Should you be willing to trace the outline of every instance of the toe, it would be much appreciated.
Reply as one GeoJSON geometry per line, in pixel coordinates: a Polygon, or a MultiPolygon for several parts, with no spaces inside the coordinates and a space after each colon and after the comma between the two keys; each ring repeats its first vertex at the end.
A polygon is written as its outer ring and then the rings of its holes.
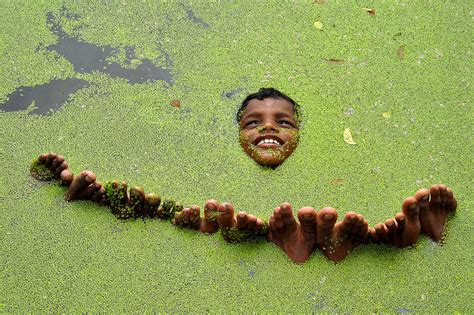
{"type": "Polygon", "coordinates": [[[57,154],[55,153],[49,153],[46,158],[45,161],[45,165],[49,168],[51,168],[52,164],[54,160],[57,156],[57,154]]]}
{"type": "Polygon", "coordinates": [[[264,225],[264,221],[262,219],[258,218],[257,218],[254,230],[255,233],[261,233],[263,230],[264,225]]]}
{"type": "Polygon", "coordinates": [[[429,208],[429,195],[430,191],[427,189],[421,189],[416,192],[415,197],[419,210],[419,215],[421,216],[425,216],[428,214],[429,208]]]}
{"type": "Polygon", "coordinates": [[[51,168],[51,171],[54,173],[56,173],[57,169],[65,160],[63,156],[59,155],[53,160],[51,168]]]}
{"type": "Polygon", "coordinates": [[[200,207],[196,205],[192,205],[190,208],[190,218],[193,220],[199,220],[200,218],[200,207]]]}
{"type": "Polygon", "coordinates": [[[315,209],[311,207],[302,207],[298,212],[298,219],[300,223],[302,231],[305,234],[314,236],[316,231],[317,214],[315,209]]]}
{"type": "Polygon", "coordinates": [[[386,232],[387,230],[387,238],[392,239],[396,236],[397,227],[396,224],[395,220],[391,219],[389,219],[384,222],[385,228],[386,232]]]}
{"type": "Polygon", "coordinates": [[[60,174],[60,181],[62,185],[69,186],[72,182],[74,178],[74,177],[70,169],[64,169],[60,174]]]}
{"type": "Polygon", "coordinates": [[[287,228],[291,228],[297,225],[293,215],[291,205],[288,203],[283,203],[280,207],[281,211],[281,215],[283,220],[283,222],[286,227],[287,228]]]}
{"type": "Polygon", "coordinates": [[[451,189],[449,188],[447,188],[447,207],[446,207],[448,212],[453,212],[455,211],[457,206],[457,202],[451,189]]]}
{"type": "Polygon", "coordinates": [[[447,188],[446,186],[441,184],[440,186],[439,184],[440,196],[441,207],[445,208],[446,206],[448,196],[447,192],[447,188]]]}
{"type": "Polygon", "coordinates": [[[318,212],[317,217],[317,225],[318,241],[325,241],[328,236],[332,235],[333,229],[337,219],[337,213],[335,209],[329,207],[325,207],[318,212]]]}
{"type": "Polygon", "coordinates": [[[405,216],[406,216],[408,221],[419,220],[418,218],[419,214],[419,210],[417,202],[417,199],[414,197],[408,197],[403,201],[402,206],[402,211],[405,216]]]}
{"type": "Polygon", "coordinates": [[[387,236],[388,232],[384,224],[383,224],[380,223],[375,226],[375,232],[378,240],[382,243],[386,243],[387,241],[387,236]]]}
{"type": "Polygon", "coordinates": [[[210,199],[206,201],[204,208],[204,216],[206,221],[210,221],[215,219],[216,215],[218,212],[218,207],[219,205],[217,201],[213,199],[210,199]]]}
{"type": "Polygon", "coordinates": [[[236,225],[237,229],[242,230],[246,228],[247,226],[248,216],[246,212],[245,212],[242,211],[237,214],[236,219],[237,220],[236,225]]]}
{"type": "Polygon", "coordinates": [[[432,185],[430,189],[431,200],[430,201],[430,210],[436,209],[440,207],[441,201],[441,197],[439,185],[432,185]]]}
{"type": "Polygon", "coordinates": [[[399,231],[403,231],[405,229],[406,223],[406,216],[402,213],[397,213],[395,217],[395,221],[397,222],[398,229],[399,231]]]}
{"type": "Polygon", "coordinates": [[[349,233],[354,227],[354,223],[355,223],[357,218],[357,214],[353,212],[349,212],[344,215],[344,218],[340,225],[339,229],[340,231],[341,232],[345,234],[349,233]]]}
{"type": "Polygon", "coordinates": [[[246,230],[250,231],[254,231],[255,229],[256,224],[257,220],[257,217],[253,215],[248,215],[247,218],[247,224],[245,228],[246,230]]]}
{"type": "Polygon", "coordinates": [[[234,224],[234,210],[233,206],[229,203],[226,202],[220,205],[219,204],[218,211],[219,211],[218,220],[219,226],[226,228],[231,228],[234,224]]]}
{"type": "Polygon", "coordinates": [[[276,207],[274,211],[273,217],[274,219],[274,225],[275,229],[279,232],[283,232],[285,226],[283,220],[281,207],[276,207]]]}

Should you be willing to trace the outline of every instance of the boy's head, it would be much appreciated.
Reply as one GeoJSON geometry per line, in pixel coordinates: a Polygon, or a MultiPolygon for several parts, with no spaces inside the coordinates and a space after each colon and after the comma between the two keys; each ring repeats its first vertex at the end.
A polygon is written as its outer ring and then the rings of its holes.
{"type": "Polygon", "coordinates": [[[257,92],[246,97],[237,113],[237,118],[240,128],[240,142],[241,146],[248,156],[254,160],[260,165],[274,168],[280,165],[292,154],[298,143],[299,119],[299,105],[289,97],[277,90],[272,88],[262,88],[257,92]]]}

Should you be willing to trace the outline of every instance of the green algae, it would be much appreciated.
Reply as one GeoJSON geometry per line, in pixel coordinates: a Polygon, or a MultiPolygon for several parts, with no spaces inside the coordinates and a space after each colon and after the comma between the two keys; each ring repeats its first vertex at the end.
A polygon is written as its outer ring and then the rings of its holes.
{"type": "Polygon", "coordinates": [[[49,117],[27,116],[25,112],[0,113],[2,170],[0,181],[2,244],[2,310],[8,313],[37,312],[127,312],[134,309],[145,312],[246,312],[353,313],[410,311],[420,313],[451,312],[472,313],[472,270],[469,250],[472,246],[471,145],[472,72],[471,59],[471,9],[467,3],[410,1],[357,3],[263,2],[192,3],[193,12],[211,26],[205,30],[187,19],[185,10],[174,3],[95,2],[86,7],[80,2],[65,2],[70,11],[80,14],[79,21],[65,21],[65,28],[90,43],[117,47],[134,46],[138,59],[151,59],[158,65],[165,64],[162,48],[170,54],[177,80],[169,89],[160,82],[133,85],[100,73],[77,74],[64,58],[41,48],[57,41],[45,24],[47,11],[59,12],[62,2],[28,2],[10,2],[2,4],[2,53],[0,95],[2,101],[19,86],[34,86],[58,78],[77,77],[91,82],[91,86],[75,93],[63,108],[49,117]],[[291,263],[279,248],[263,242],[228,245],[217,235],[205,236],[193,231],[179,230],[160,220],[139,220],[119,221],[102,208],[87,202],[63,202],[61,186],[34,182],[26,171],[32,156],[51,151],[63,153],[75,173],[85,168],[94,171],[102,182],[118,177],[166,196],[175,196],[185,204],[202,204],[209,198],[231,202],[237,208],[267,219],[275,206],[287,200],[295,209],[307,205],[318,208],[328,205],[338,208],[340,217],[349,210],[362,213],[372,226],[399,212],[402,200],[420,188],[442,181],[451,187],[459,201],[459,212],[450,220],[444,246],[439,246],[422,237],[416,248],[403,250],[373,245],[360,247],[339,264],[328,262],[318,250],[303,267],[291,263]],[[292,156],[276,170],[260,168],[240,150],[234,116],[243,97],[263,86],[274,86],[298,101],[304,111],[298,147],[292,156]],[[358,147],[345,144],[341,133],[349,127],[358,147]],[[405,59],[397,59],[397,49],[405,45],[405,59]],[[171,108],[170,101],[181,99],[181,109],[171,108]],[[221,95],[238,88],[242,91],[230,98],[221,95]],[[313,28],[316,19],[324,24],[323,32],[313,28]],[[341,65],[328,64],[330,58],[345,60],[341,65]],[[376,16],[369,16],[364,7],[375,7],[376,16]],[[391,112],[389,120],[382,115],[391,112]]]}
{"type": "Polygon", "coordinates": [[[30,168],[30,174],[37,179],[45,181],[49,181],[55,178],[54,174],[42,163],[40,162],[38,158],[35,158],[32,162],[30,168]]]}

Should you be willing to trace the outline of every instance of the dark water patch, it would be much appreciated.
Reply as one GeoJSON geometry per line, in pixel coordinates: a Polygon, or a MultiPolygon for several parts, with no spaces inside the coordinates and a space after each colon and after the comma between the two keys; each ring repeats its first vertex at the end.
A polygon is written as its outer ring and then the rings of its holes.
{"type": "MultiPolygon", "coordinates": [[[[173,63],[170,57],[166,52],[162,51],[165,57],[166,67],[156,66],[150,59],[137,60],[134,47],[125,47],[125,65],[131,65],[135,63],[136,67],[130,68],[126,68],[116,62],[110,62],[106,59],[118,54],[120,50],[111,46],[90,44],[74,37],[68,35],[63,29],[60,20],[51,11],[47,15],[47,23],[52,33],[58,37],[58,42],[46,47],[46,51],[54,51],[68,60],[73,66],[75,71],[79,73],[90,73],[94,71],[105,73],[113,77],[123,78],[127,80],[131,83],[143,83],[149,81],[155,81],[162,80],[171,85],[173,80],[171,72],[173,63]]],[[[79,15],[71,13],[63,7],[60,12],[61,16],[67,19],[79,20],[79,15]]]]}
{"type": "Polygon", "coordinates": [[[226,92],[225,92],[221,95],[226,98],[232,98],[236,96],[241,90],[242,92],[242,89],[240,88],[236,88],[236,89],[226,92]]]}
{"type": "Polygon", "coordinates": [[[4,103],[0,104],[0,108],[5,111],[15,111],[26,110],[34,101],[36,108],[27,114],[49,115],[52,114],[54,110],[61,108],[68,99],[71,94],[89,85],[89,82],[79,79],[73,78],[69,78],[64,80],[53,80],[45,84],[32,87],[20,87],[8,96],[8,100],[4,103]]]}
{"type": "Polygon", "coordinates": [[[195,15],[191,8],[187,8],[185,7],[187,18],[194,23],[203,27],[207,29],[208,27],[209,29],[209,24],[204,21],[200,18],[195,15]]]}

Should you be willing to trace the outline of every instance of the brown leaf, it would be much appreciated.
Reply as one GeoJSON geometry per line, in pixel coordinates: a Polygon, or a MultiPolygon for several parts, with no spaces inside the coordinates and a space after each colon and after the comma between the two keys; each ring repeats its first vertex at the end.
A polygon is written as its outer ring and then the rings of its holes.
{"type": "Polygon", "coordinates": [[[177,100],[172,101],[170,104],[175,107],[178,108],[180,108],[181,102],[180,104],[180,100],[177,99],[177,100]]]}
{"type": "Polygon", "coordinates": [[[343,64],[345,61],[341,59],[340,59],[330,58],[332,59],[327,59],[327,62],[330,64],[338,64],[336,65],[343,64]]]}
{"type": "Polygon", "coordinates": [[[336,179],[332,179],[330,183],[331,183],[331,185],[335,186],[342,185],[344,182],[344,180],[340,178],[334,178],[336,179]]]}
{"type": "Polygon", "coordinates": [[[370,16],[375,16],[376,12],[375,13],[375,9],[371,8],[364,8],[370,16]]]}
{"type": "Polygon", "coordinates": [[[325,2],[325,0],[314,0],[313,3],[316,4],[324,4],[325,2]]]}
{"type": "Polygon", "coordinates": [[[405,45],[401,45],[398,49],[397,54],[399,60],[403,60],[405,57],[405,45]]]}

